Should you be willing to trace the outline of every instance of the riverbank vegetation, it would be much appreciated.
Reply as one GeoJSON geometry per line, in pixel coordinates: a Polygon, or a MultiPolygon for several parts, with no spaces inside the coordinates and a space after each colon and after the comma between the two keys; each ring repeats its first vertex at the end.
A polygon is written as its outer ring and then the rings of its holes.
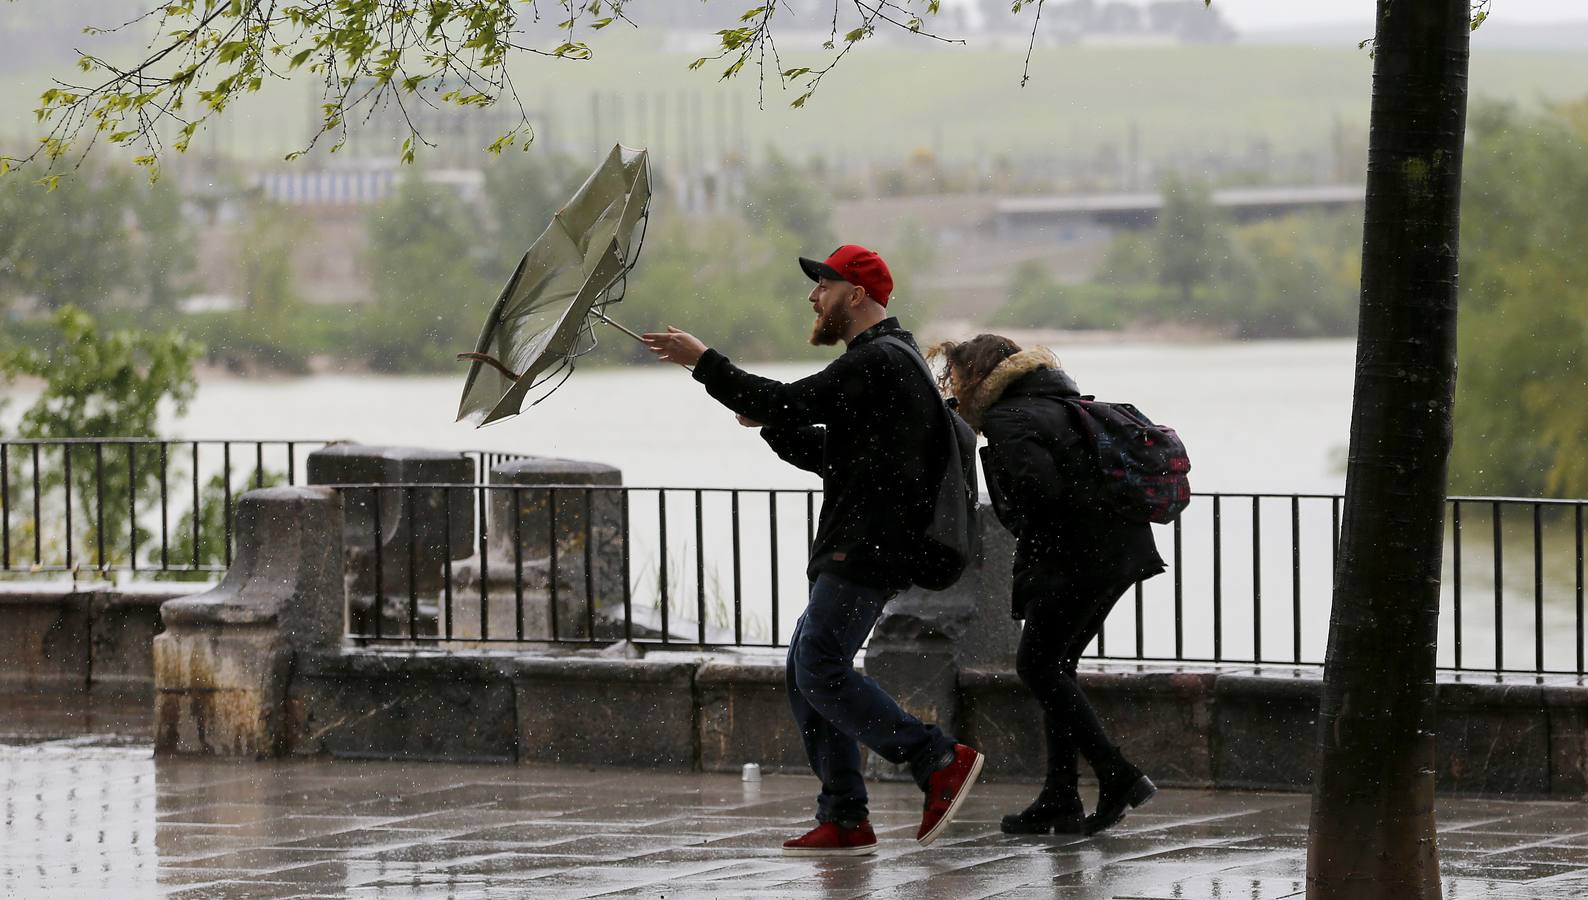
{"type": "Polygon", "coordinates": [[[1450,459],[1452,492],[1588,498],[1588,254],[1588,164],[1588,99],[1541,114],[1507,106],[1479,107],[1470,116],[1463,192],[1461,326],[1454,444],[1450,459]]]}
{"type": "Polygon", "coordinates": [[[1240,225],[1213,204],[1210,184],[1173,178],[1164,187],[1163,213],[1151,230],[1122,232],[1113,238],[1100,267],[1088,282],[1062,284],[1038,262],[1024,263],[1012,278],[1009,301],[994,314],[991,324],[1009,327],[1100,330],[1151,329],[1170,324],[1238,339],[1345,337],[1355,334],[1357,293],[1360,271],[1361,216],[1355,212],[1297,214],[1240,225]]]}

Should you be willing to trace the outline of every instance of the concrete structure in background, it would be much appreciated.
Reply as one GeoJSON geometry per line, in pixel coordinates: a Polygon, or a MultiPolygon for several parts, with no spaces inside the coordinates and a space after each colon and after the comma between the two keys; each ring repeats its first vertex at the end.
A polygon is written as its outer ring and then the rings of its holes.
{"type": "MultiPolygon", "coordinates": [[[[483,571],[491,595],[512,594],[519,583],[526,595],[521,634],[529,640],[605,638],[611,640],[622,637],[625,545],[623,493],[606,488],[622,486],[622,471],[606,464],[544,457],[527,457],[498,464],[489,471],[490,484],[508,488],[489,490],[487,505],[489,528],[484,562],[477,556],[463,567],[464,584],[476,586],[483,571]],[[590,486],[592,490],[551,490],[546,485],[590,486]]],[[[510,632],[492,625],[498,635],[510,632]]]]}
{"type": "MultiPolygon", "coordinates": [[[[350,631],[374,631],[373,622],[367,619],[378,598],[383,612],[382,633],[409,633],[410,597],[433,598],[444,588],[447,562],[468,557],[475,546],[476,525],[472,487],[475,479],[475,460],[459,452],[336,443],[311,453],[307,460],[308,482],[321,485],[385,484],[393,485],[456,484],[459,489],[429,488],[350,489],[342,491],[344,531],[342,539],[350,631]]],[[[419,634],[437,634],[435,611],[413,610],[419,634]]]]}
{"type": "MultiPolygon", "coordinates": [[[[994,231],[1003,237],[1042,236],[1062,241],[1072,233],[1077,236],[1153,227],[1165,202],[1162,192],[1015,197],[1001,198],[995,202],[992,223],[994,231]]],[[[1233,221],[1244,223],[1310,212],[1333,212],[1362,209],[1366,193],[1361,185],[1320,185],[1268,187],[1224,188],[1212,191],[1212,205],[1226,212],[1233,221]]]]}
{"type": "MultiPolygon", "coordinates": [[[[940,255],[931,270],[912,274],[915,283],[926,287],[941,301],[931,312],[937,319],[981,321],[1009,300],[1010,279],[1023,264],[1038,263],[1059,284],[1081,284],[1093,276],[1117,233],[1153,227],[1164,202],[1160,191],[1014,195],[967,193],[868,198],[837,203],[834,212],[835,231],[867,244],[884,247],[901,245],[908,238],[900,222],[919,233],[919,239],[954,250],[940,255]]],[[[1250,222],[1308,212],[1330,212],[1363,208],[1365,193],[1360,184],[1219,189],[1213,192],[1213,202],[1237,222],[1250,222]]],[[[911,315],[909,306],[900,305],[900,314],[911,315]]]]}
{"type": "MultiPolygon", "coordinates": [[[[960,702],[960,684],[965,672],[978,668],[1012,671],[1021,626],[1010,617],[1009,597],[1014,539],[998,522],[989,505],[983,504],[976,513],[981,536],[980,554],[955,585],[939,593],[914,587],[891,600],[878,620],[865,653],[865,667],[907,711],[923,721],[938,723],[949,734],[962,735],[969,725],[960,702]]],[[[909,780],[908,766],[890,764],[879,757],[867,755],[870,775],[909,780]]]]}

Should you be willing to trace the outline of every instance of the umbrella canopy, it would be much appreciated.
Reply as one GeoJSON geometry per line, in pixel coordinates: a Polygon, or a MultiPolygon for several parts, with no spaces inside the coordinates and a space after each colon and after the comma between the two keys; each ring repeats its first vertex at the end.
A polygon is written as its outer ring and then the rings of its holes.
{"type": "Polygon", "coordinates": [[[621,300],[625,278],[637,259],[651,196],[647,151],[617,145],[526,252],[494,304],[472,354],[459,354],[473,361],[465,383],[457,420],[470,419],[479,427],[511,416],[547,397],[571,373],[574,360],[596,346],[592,323],[597,320],[616,325],[605,316],[604,307],[621,300]]]}

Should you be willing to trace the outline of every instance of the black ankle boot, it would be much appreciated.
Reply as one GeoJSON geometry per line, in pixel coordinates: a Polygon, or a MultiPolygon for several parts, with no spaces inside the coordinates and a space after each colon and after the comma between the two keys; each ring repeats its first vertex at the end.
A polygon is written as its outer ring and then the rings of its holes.
{"type": "Polygon", "coordinates": [[[1002,816],[1001,831],[1007,834],[1082,834],[1085,823],[1084,808],[1074,785],[1064,788],[1054,789],[1045,787],[1034,802],[1020,812],[1002,816]]]}
{"type": "Polygon", "coordinates": [[[1124,816],[1128,808],[1136,808],[1150,800],[1157,790],[1152,781],[1137,769],[1130,767],[1107,779],[1100,779],[1099,799],[1096,811],[1085,819],[1085,834],[1093,835],[1117,824],[1124,816]]]}

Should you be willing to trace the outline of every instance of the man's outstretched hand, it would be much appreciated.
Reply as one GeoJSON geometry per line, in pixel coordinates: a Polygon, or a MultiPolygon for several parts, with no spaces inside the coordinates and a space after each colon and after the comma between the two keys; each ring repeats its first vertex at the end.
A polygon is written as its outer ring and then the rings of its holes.
{"type": "Polygon", "coordinates": [[[687,368],[694,367],[707,348],[705,344],[691,334],[669,325],[666,331],[661,333],[646,333],[642,337],[648,348],[660,361],[676,363],[687,368]]]}

